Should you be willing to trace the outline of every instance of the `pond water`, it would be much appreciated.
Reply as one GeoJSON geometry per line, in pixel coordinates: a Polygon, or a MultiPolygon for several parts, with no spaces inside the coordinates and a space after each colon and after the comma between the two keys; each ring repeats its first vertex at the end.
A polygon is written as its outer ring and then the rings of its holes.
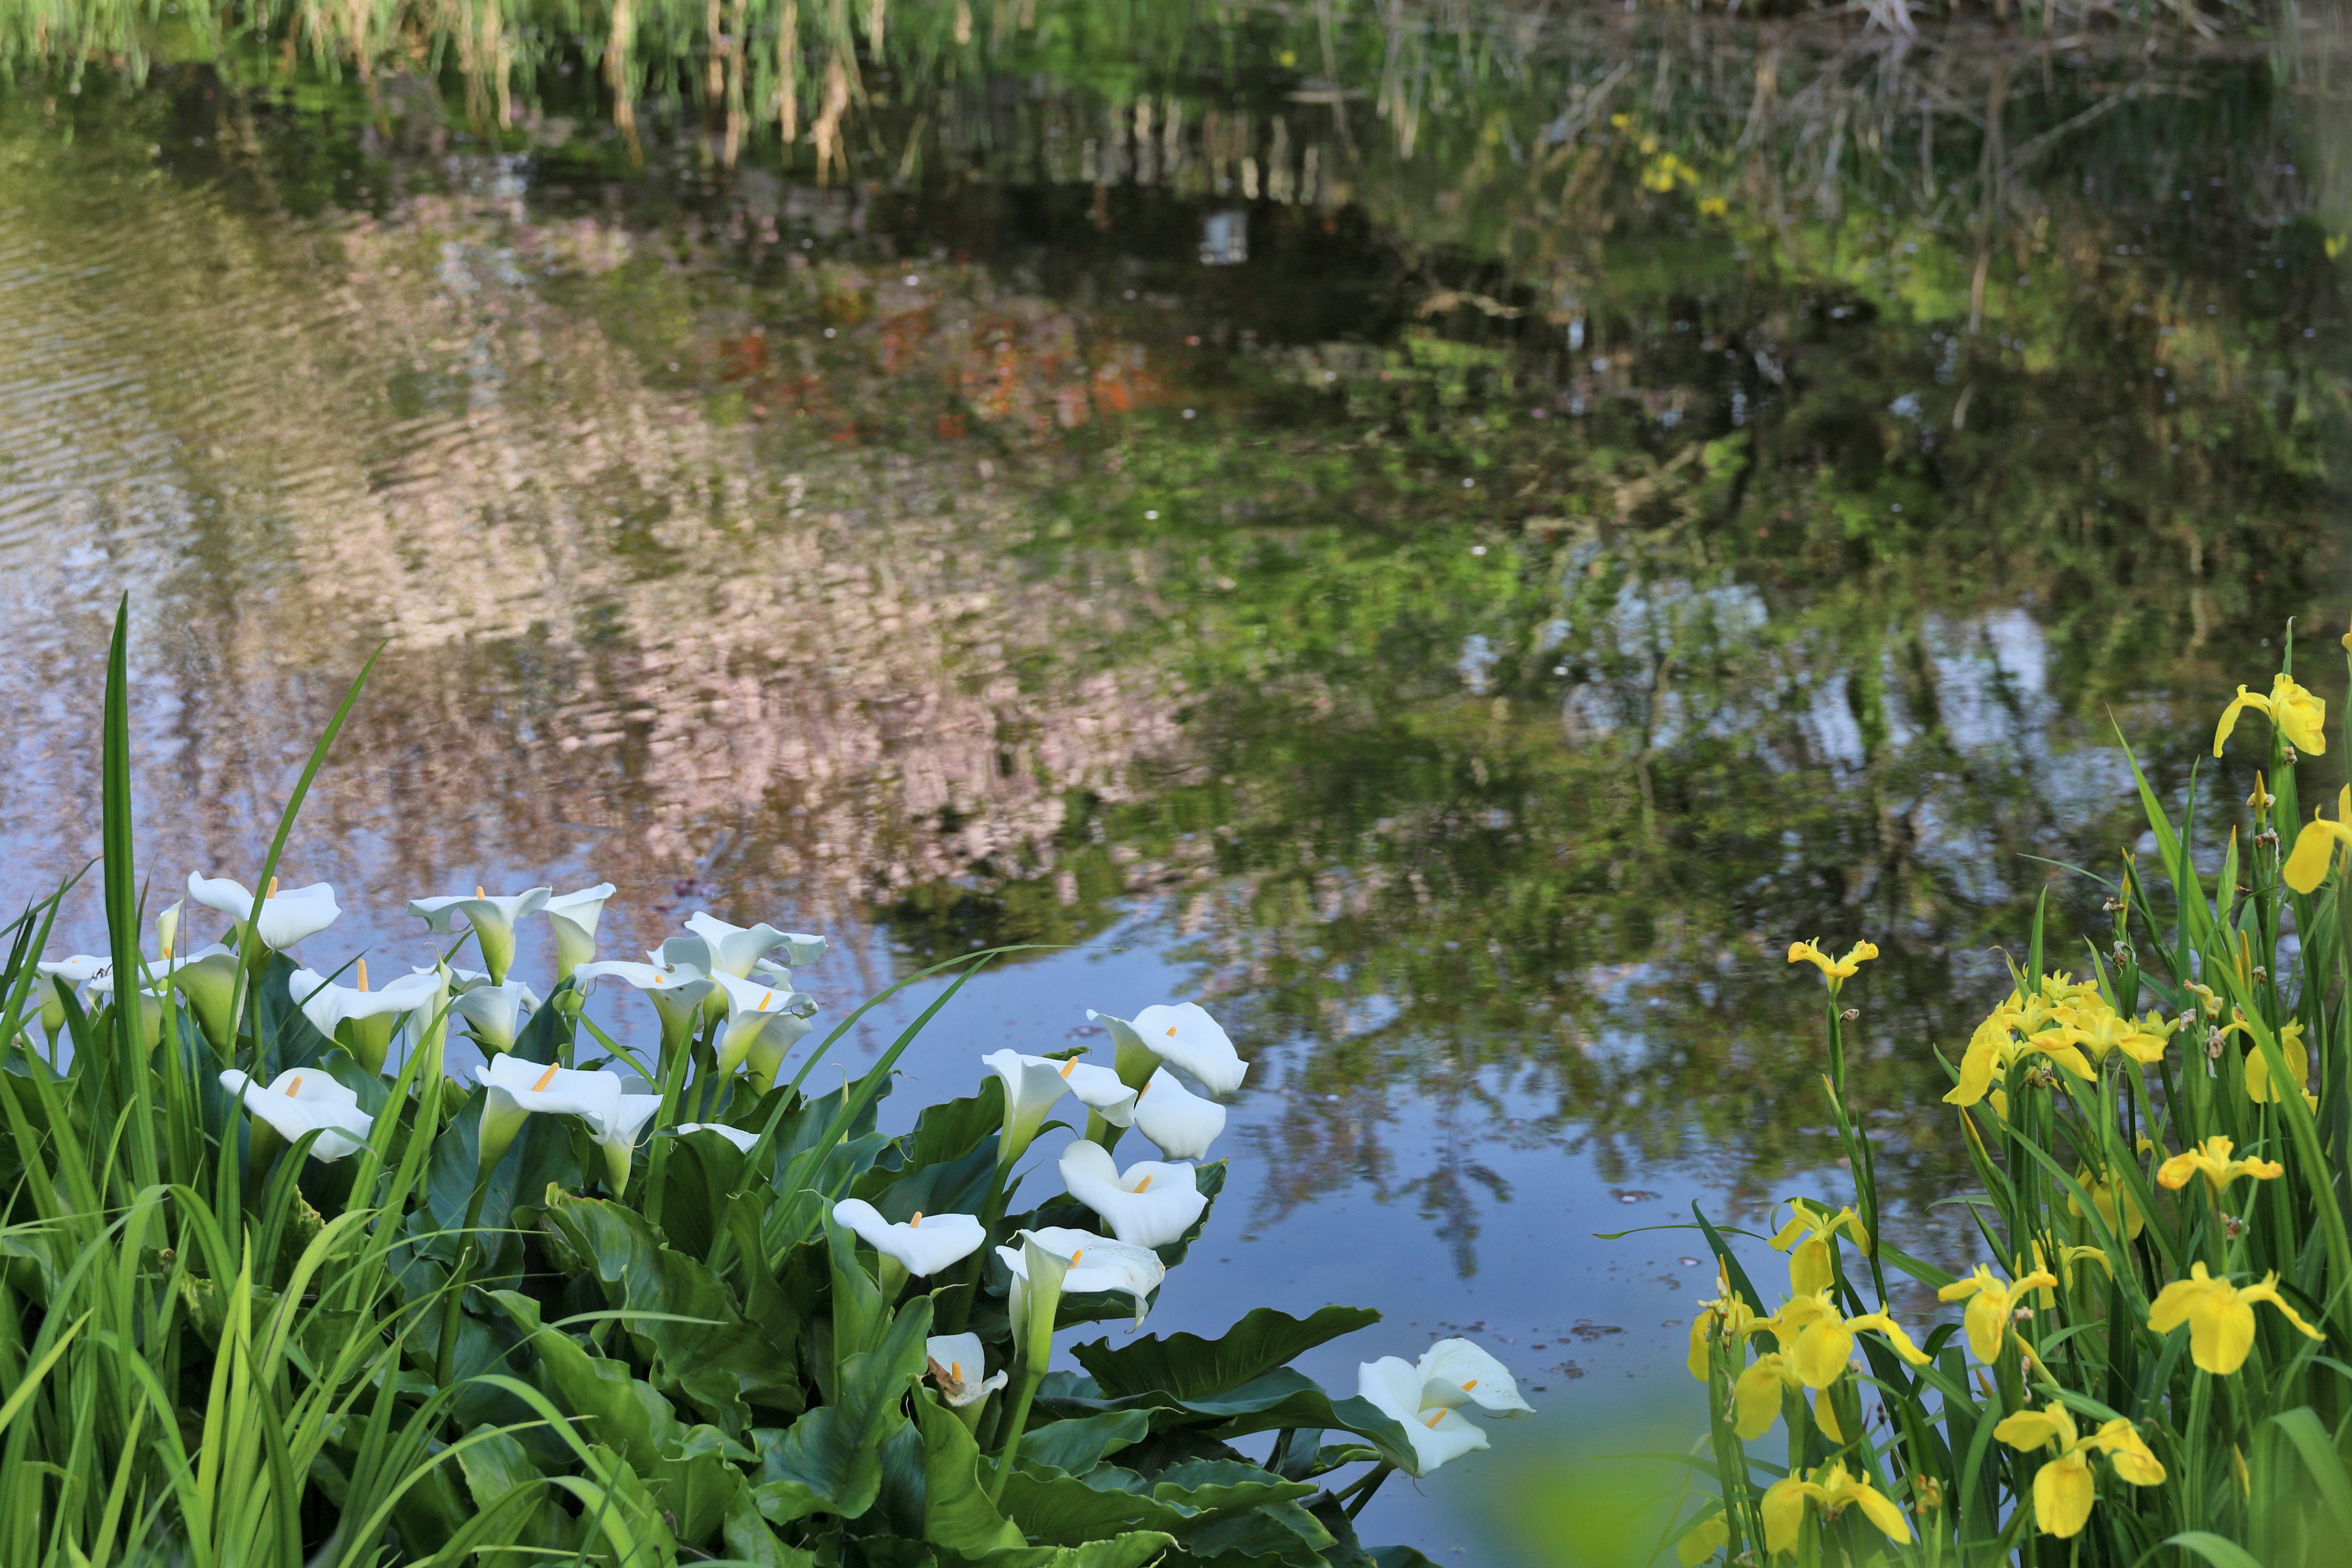
{"type": "MultiPolygon", "coordinates": [[[[835,1016],[891,979],[982,945],[1034,944],[974,981],[909,1058],[904,1101],[967,1090],[981,1050],[1087,1042],[1086,1009],[1202,1000],[1254,1057],[1214,1240],[1170,1284],[1161,1323],[1215,1330],[1250,1301],[1377,1304],[1390,1322],[1309,1364],[1321,1376],[1462,1328],[1496,1348],[1548,1415],[1492,1458],[1381,1495],[1367,1525],[1450,1561],[1565,1562],[1579,1500],[1553,1461],[1663,1418],[1685,1440],[1680,1336],[1706,1276],[1687,1232],[1594,1235],[1711,1215],[1751,1225],[1791,1192],[1847,1198],[1818,1099],[1819,993],[1781,957],[1794,937],[1872,938],[1853,1085],[1885,1136],[1884,1178],[1929,1226],[1963,1169],[1932,1048],[1965,1040],[2045,889],[2064,941],[2103,929],[2084,879],[2137,839],[2117,726],[2176,798],[2230,689],[2265,679],[2286,633],[2332,702],[2352,574],[2344,511],[2352,153],[2333,40],[2313,29],[2248,46],[1961,29],[1918,37],[1464,7],[1151,8],[1025,2],[875,6],[834,98],[807,89],[784,150],[769,29],[698,6],[508,28],[322,37],[90,7],[70,37],[7,10],[0,119],[0,893],[37,897],[95,852],[97,700],[113,605],[131,594],[143,857],[161,884],[256,866],[287,786],[360,663],[385,649],[288,853],[289,880],[332,879],[352,913],[315,957],[422,957],[409,896],[612,879],[606,951],[648,946],[696,908],[832,936],[808,983],[835,1016]]],[[[875,1053],[930,993],[918,986],[851,1042],[875,1053]]]]}

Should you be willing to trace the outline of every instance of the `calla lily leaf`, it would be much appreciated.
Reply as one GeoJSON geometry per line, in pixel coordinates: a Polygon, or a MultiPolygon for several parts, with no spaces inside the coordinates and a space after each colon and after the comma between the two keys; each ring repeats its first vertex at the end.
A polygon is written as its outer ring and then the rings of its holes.
{"type": "Polygon", "coordinates": [[[1033,1425],[1024,1434],[1020,1447],[1020,1461],[1058,1469],[1074,1476],[1084,1476],[1113,1453],[1143,1440],[1150,1432],[1150,1416],[1143,1410],[1121,1410],[1033,1425]]]}
{"type": "Polygon", "coordinates": [[[1157,1531],[1169,1541],[1192,1522],[1189,1512],[1148,1496],[1117,1489],[1101,1490],[1075,1477],[1054,1471],[1015,1467],[998,1500],[1007,1515],[1033,1542],[1071,1547],[1112,1540],[1132,1531],[1157,1531]]]}
{"type": "Polygon", "coordinates": [[[821,1511],[853,1520],[873,1506],[881,1488],[880,1448],[891,1433],[905,1423],[900,1399],[924,1371],[931,1301],[917,1296],[898,1310],[876,1347],[845,1368],[832,1402],[803,1415],[762,1457],[762,1473],[770,1478],[754,1489],[764,1516],[779,1523],[821,1511]]]}
{"type": "Polygon", "coordinates": [[[919,1396],[914,1403],[924,1445],[925,1499],[922,1523],[923,1539],[971,1558],[1001,1549],[1025,1549],[1029,1543],[1017,1527],[1006,1521],[986,1494],[979,1477],[980,1449],[964,1422],[930,1398],[919,1396]]]}
{"type": "Polygon", "coordinates": [[[1302,1320],[1266,1307],[1254,1310],[1215,1341],[1192,1334],[1150,1335],[1116,1348],[1107,1340],[1074,1345],[1072,1352],[1108,1395],[1161,1392],[1181,1399],[1210,1397],[1237,1387],[1291,1361],[1307,1350],[1379,1322],[1381,1314],[1369,1309],[1328,1306],[1302,1320]]]}

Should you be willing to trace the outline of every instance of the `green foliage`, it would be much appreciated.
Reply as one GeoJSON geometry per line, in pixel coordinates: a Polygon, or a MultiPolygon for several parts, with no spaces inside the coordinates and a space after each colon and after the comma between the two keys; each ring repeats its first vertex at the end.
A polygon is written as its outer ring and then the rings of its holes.
{"type": "MultiPolygon", "coordinates": [[[[502,1089],[457,1098],[443,1070],[447,993],[407,1016],[408,1051],[391,1072],[370,1075],[310,1026],[289,994],[292,965],[257,946],[260,898],[227,933],[243,953],[235,1029],[218,1050],[184,1010],[171,956],[143,954],[133,867],[122,634],[111,653],[103,763],[107,904],[114,966],[152,1006],[83,1002],[36,967],[62,893],[16,921],[0,980],[0,1103],[8,1196],[0,1249],[0,1561],[33,1566],[157,1561],[268,1565],[480,1563],[527,1553],[643,1567],[710,1558],[788,1568],[840,1563],[1076,1568],[1262,1560],[1298,1568],[1360,1562],[1329,1492],[1249,1460],[1232,1440],[1278,1426],[1311,1444],[1325,1426],[1363,1433],[1395,1462],[1412,1462],[1400,1427],[1360,1399],[1334,1401],[1284,1362],[1378,1315],[1331,1307],[1303,1321],[1256,1311],[1216,1342],[1183,1335],[1082,1352],[1101,1384],[1025,1361],[1013,1348],[1005,1272],[987,1244],[936,1279],[913,1282],[832,1217],[832,1200],[854,1193],[892,1217],[974,1210],[1018,1246],[996,1153],[1002,1087],[927,1109],[904,1136],[877,1132],[874,1109],[912,1031],[863,1079],[820,1096],[685,1068],[711,1059],[726,1016],[714,1010],[663,1071],[662,1110],[625,1167],[606,1163],[604,1124],[542,1109],[482,1172],[480,1126],[502,1089]],[[372,1119],[355,1152],[257,1131],[218,1081],[226,1071],[333,1078],[372,1119]],[[1020,1397],[945,1405],[928,1341],[943,1316],[980,1332],[988,1361],[1018,1373],[1020,1397]],[[673,1131],[689,1109],[752,1134],[751,1146],[673,1131]]],[[[569,981],[517,1040],[524,1077],[551,1084],[589,1047],[569,981]]],[[[1123,1298],[1071,1296],[1059,1308],[1070,1322],[1134,1309],[1123,1298]]],[[[1088,1218],[1060,1198],[1038,1215],[1088,1218]]]]}

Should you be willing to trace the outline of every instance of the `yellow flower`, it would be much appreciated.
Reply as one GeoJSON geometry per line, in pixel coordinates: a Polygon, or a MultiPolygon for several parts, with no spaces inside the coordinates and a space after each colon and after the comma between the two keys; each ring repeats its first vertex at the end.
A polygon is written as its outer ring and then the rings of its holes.
{"type": "Polygon", "coordinates": [[[2250,693],[2242,684],[2219,721],[2213,744],[2213,756],[2221,757],[2225,741],[2233,731],[2241,710],[2250,707],[2267,715],[2280,734],[2300,752],[2317,753],[2326,750],[2324,730],[2326,701],[2297,684],[2292,678],[2283,672],[2276,676],[2269,697],[2250,693]]]}
{"type": "Polygon", "coordinates": [[[1677,1544],[1676,1554],[1684,1568],[1696,1568],[1729,1544],[1728,1521],[1723,1512],[1718,1511],[1695,1524],[1683,1535],[1677,1544]]]}
{"type": "Polygon", "coordinates": [[[2252,1348],[2255,1333],[2253,1304],[2265,1301],[2273,1306],[2295,1329],[2315,1341],[2325,1336],[2304,1321],[2278,1294],[2275,1270],[2266,1275],[2260,1283],[2242,1289],[2210,1276],[2204,1262],[2193,1263],[2190,1279],[2169,1283],[2153,1302],[2149,1329],[2166,1335],[2185,1322],[2189,1326],[2191,1358],[2197,1366],[2215,1375],[2230,1375],[2242,1366],[2252,1348]]]}
{"type": "Polygon", "coordinates": [[[2071,1412],[2055,1403],[2040,1408],[2015,1412],[1994,1428],[1997,1438],[2021,1451],[2031,1452],[2055,1444],[2060,1453],[2038,1470],[2033,1486],[2034,1520],[2039,1531],[2062,1538],[2072,1538],[2084,1527],[2095,1499],[2095,1485],[2089,1463],[2090,1455],[2105,1451],[2117,1478],[2137,1487],[2161,1484],[2166,1470],[2128,1420],[2111,1419],[2089,1436],[2079,1436],[2071,1412]]]}
{"type": "Polygon", "coordinates": [[[1699,199],[1697,209],[1701,216],[1720,217],[1727,214],[1728,206],[1727,200],[1719,196],[1709,196],[1699,199]]]}
{"type": "Polygon", "coordinates": [[[2207,1138],[2203,1143],[2166,1160],[2158,1171],[2158,1184],[2176,1191],[2183,1186],[2196,1174],[2201,1173],[2214,1192],[2220,1193],[2242,1174],[2259,1180],[2273,1179],[2283,1174],[2282,1164],[2257,1159],[2231,1160],[2235,1143],[2226,1136],[2218,1135],[2207,1138]]]}
{"type": "Polygon", "coordinates": [[[1632,121],[1630,116],[1622,112],[1612,114],[1610,119],[1610,122],[1613,128],[1622,131],[1628,129],[1632,121]]]}
{"type": "Polygon", "coordinates": [[[1841,1461],[1814,1471],[1809,1479],[1791,1475],[1769,1487],[1760,1502],[1760,1510],[1768,1553],[1793,1551],[1800,1536],[1806,1502],[1816,1503],[1825,1516],[1833,1520],[1849,1506],[1859,1507],[1866,1518],[1890,1540],[1907,1544],[1913,1537],[1899,1507],[1864,1479],[1851,1475],[1841,1461]]]}
{"type": "Polygon", "coordinates": [[[1792,1217],[1769,1243],[1777,1250],[1790,1250],[1790,1289],[1792,1295],[1811,1295],[1831,1287],[1834,1280],[1832,1248],[1837,1232],[1844,1230],[1865,1258],[1871,1253],[1871,1238],[1859,1215],[1850,1205],[1832,1214],[1824,1207],[1801,1199],[1791,1199],[1792,1217]]]}
{"type": "MultiPolygon", "coordinates": [[[[2097,1214],[2114,1234],[2127,1241],[2138,1238],[2145,1227],[2146,1216],[2121,1183],[2094,1174],[2086,1164],[2079,1164],[2075,1179],[2090,1197],[2097,1214]]],[[[2070,1196],[2068,1200],[2069,1212],[2080,1217],[2084,1213],[2077,1201],[2070,1196]]]]}
{"type": "Polygon", "coordinates": [[[2153,1011],[2145,1020],[2135,1020],[2099,1001],[2087,1005],[2061,1007],[2055,1011],[2059,1037],[2087,1051],[2093,1060],[2104,1060],[2111,1052],[2119,1051],[2145,1066],[2162,1060],[2171,1030],[2153,1011]]]}
{"type": "Polygon", "coordinates": [[[2095,1071],[2040,996],[2020,1005],[2012,992],[2011,1001],[1979,1026],[1963,1057],[1958,1081],[1943,1098],[1946,1103],[1965,1107],[1974,1104],[1992,1091],[2019,1057],[2036,1053],[2048,1056],[2053,1064],[2086,1080],[2095,1079],[2095,1071]]]}
{"type": "Polygon", "coordinates": [[[2315,808],[2313,821],[2301,827],[2293,850],[2282,869],[2284,879],[2295,892],[2307,894],[2315,890],[2326,876],[2338,844],[2352,845],[2352,784],[2339,792],[2337,820],[2332,822],[2319,816],[2315,808]]]}
{"type": "Polygon", "coordinates": [[[1979,1265],[1971,1276],[1955,1281],[1937,1291],[1940,1301],[1968,1300],[1963,1323],[1971,1350],[1981,1363],[1996,1363],[2007,1338],[2016,1337],[2021,1353],[2031,1360],[2032,1351],[2021,1336],[2014,1336],[2013,1315],[2020,1300],[2032,1289],[2056,1287],[2056,1276],[2039,1269],[2006,1285],[1988,1267],[1979,1265]]]}
{"type": "MultiPolygon", "coordinates": [[[[2300,1020],[2287,1022],[2281,1026],[2276,1042],[2299,1092],[2309,1079],[2309,1057],[2303,1041],[2300,1020]]],[[[2271,1079],[2267,1055],[2251,1042],[2244,1065],[2246,1091],[2250,1100],[2259,1103],[2273,1102],[2280,1098],[2271,1079]]],[[[2252,1042],[2252,1031],[2235,1024],[2231,1027],[2244,1030],[2252,1042]]]]}
{"type": "Polygon", "coordinates": [[[1790,963],[1809,962],[1820,968],[1832,986],[1855,973],[1860,964],[1879,956],[1879,949],[1866,939],[1856,942],[1843,958],[1832,960],[1824,953],[1816,942],[1807,941],[1791,943],[1786,958],[1790,963]]]}
{"type": "Polygon", "coordinates": [[[2210,1017],[2219,1017],[2224,1010],[2223,999],[2208,986],[2197,982],[2188,982],[2184,988],[2199,997],[2205,1015],[2210,1017]]]}
{"type": "Polygon", "coordinates": [[[1790,1352],[1800,1379],[1810,1388],[1827,1388],[1844,1372],[1853,1354],[1855,1332],[1867,1329],[1879,1332],[1905,1360],[1916,1366],[1930,1361],[1884,1310],[1847,1319],[1834,1304],[1832,1289],[1794,1297],[1773,1317],[1759,1324],[1772,1331],[1783,1352],[1790,1352]]]}

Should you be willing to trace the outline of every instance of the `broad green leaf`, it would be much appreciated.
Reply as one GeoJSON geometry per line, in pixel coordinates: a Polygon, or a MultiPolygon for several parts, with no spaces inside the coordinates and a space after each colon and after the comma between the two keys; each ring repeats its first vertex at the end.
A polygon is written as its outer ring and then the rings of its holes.
{"type": "Polygon", "coordinates": [[[917,1394],[915,1408],[925,1447],[924,1539],[972,1557],[1003,1547],[1027,1545],[1019,1529],[1006,1520],[986,1495],[979,1475],[980,1454],[977,1443],[958,1416],[940,1405],[927,1392],[917,1394]]]}
{"type": "Polygon", "coordinates": [[[964,1560],[985,1568],[1144,1568],[1160,1559],[1172,1544],[1172,1538],[1163,1533],[1139,1531],[1072,1547],[1035,1546],[1004,1549],[964,1560]]]}
{"type": "Polygon", "coordinates": [[[845,1363],[834,1402],[805,1414],[762,1454],[761,1479],[754,1492],[763,1515],[779,1524],[822,1512],[853,1520],[872,1507],[879,1492],[881,1443],[905,1420],[899,1400],[925,1366],[925,1340],[930,1325],[930,1300],[918,1296],[902,1308],[875,1350],[845,1363]]]}
{"type": "Polygon", "coordinates": [[[1144,1495],[1120,1490],[1103,1490],[1062,1472],[1017,1465],[1004,1483],[997,1502],[1030,1541],[1071,1546],[1108,1539],[1126,1531],[1150,1530],[1175,1534],[1192,1522],[1189,1511],[1144,1495]]]}
{"type": "Polygon", "coordinates": [[[1152,1496],[1203,1514],[1223,1510],[1244,1510],[1311,1496],[1319,1489],[1309,1483],[1288,1480],[1250,1463],[1226,1460],[1192,1460],[1165,1468],[1153,1476],[1152,1496]]]}
{"type": "Polygon", "coordinates": [[[2263,1564],[2242,1547],[2222,1537],[2205,1531],[2190,1531],[2178,1533],[2168,1538],[2164,1544],[2197,1553],[2214,1568],[2263,1568],[2263,1564]]]}
{"type": "Polygon", "coordinates": [[[1213,1561],[1234,1556],[1284,1564],[1286,1568],[1321,1568],[1323,1550],[1334,1543],[1333,1534],[1298,1502],[1286,1500],[1265,1503],[1246,1510],[1223,1513],[1178,1534],[1184,1550],[1198,1557],[1213,1561]]]}
{"type": "Polygon", "coordinates": [[[1285,1365],[1307,1350],[1379,1321],[1380,1313],[1367,1309],[1327,1306],[1303,1321],[1265,1307],[1252,1310],[1218,1340],[1209,1341],[1190,1333],[1147,1337],[1114,1349],[1107,1340],[1075,1345],[1072,1352],[1108,1396],[1160,1391],[1182,1399],[1204,1398],[1225,1392],[1285,1365]]]}
{"type": "Polygon", "coordinates": [[[1150,1417],[1143,1410],[1125,1410],[1032,1425],[1024,1432],[1020,1447],[1020,1460],[1082,1476],[1108,1455],[1142,1439],[1150,1430],[1150,1417]]]}

